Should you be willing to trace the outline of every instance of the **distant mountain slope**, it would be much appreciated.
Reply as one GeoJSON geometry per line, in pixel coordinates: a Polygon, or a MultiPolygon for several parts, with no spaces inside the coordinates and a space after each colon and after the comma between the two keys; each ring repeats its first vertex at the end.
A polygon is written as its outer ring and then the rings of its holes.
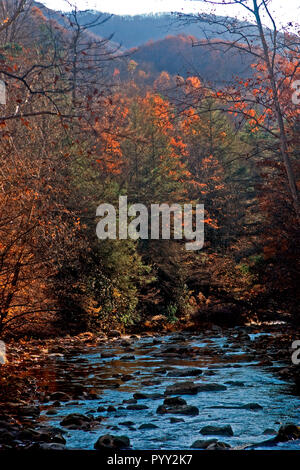
{"type": "MultiPolygon", "coordinates": [[[[126,49],[139,46],[150,40],[154,41],[165,38],[168,35],[174,35],[182,34],[195,36],[199,39],[204,39],[207,35],[229,40],[230,36],[229,33],[224,32],[224,28],[219,25],[211,25],[206,22],[200,25],[195,23],[185,24],[177,19],[176,15],[167,13],[165,14],[126,16],[113,15],[110,20],[97,28],[93,28],[93,32],[101,36],[109,36],[113,34],[113,41],[119,43],[126,49]],[[205,29],[205,34],[203,31],[203,25],[205,29]]],[[[99,15],[99,12],[91,11],[80,12],[79,17],[79,23],[84,24],[91,22],[95,15],[99,15]]],[[[243,24],[244,28],[244,34],[247,34],[247,23],[237,21],[239,24],[243,24]]],[[[111,16],[103,12],[103,18],[111,16]]]]}
{"type": "MultiPolygon", "coordinates": [[[[115,15],[108,21],[99,27],[93,29],[93,33],[103,36],[109,36],[113,33],[113,41],[120,43],[126,49],[142,45],[150,40],[156,41],[162,39],[168,35],[175,35],[180,34],[193,35],[201,39],[205,37],[197,24],[186,25],[180,24],[173,15],[169,14],[156,15],[119,16],[115,15]]],[[[97,12],[81,12],[79,18],[81,24],[90,22],[97,12]]],[[[216,34],[221,30],[220,27],[214,27],[214,32],[216,34]]],[[[103,18],[110,16],[104,13],[103,18]]]]}
{"type": "MultiPolygon", "coordinates": [[[[235,76],[247,76],[251,74],[250,59],[246,54],[231,50],[225,54],[224,49],[215,50],[208,45],[201,35],[201,28],[194,24],[190,25],[179,25],[170,14],[154,15],[128,17],[112,16],[109,20],[94,28],[85,30],[89,40],[109,37],[114,33],[111,44],[120,42],[123,46],[122,50],[138,63],[140,68],[149,72],[149,82],[163,71],[167,71],[171,75],[181,75],[185,77],[191,75],[196,75],[205,80],[216,82],[220,84],[232,81],[235,76]],[[201,40],[204,45],[200,47],[192,47],[193,42],[201,40]]],[[[34,5],[40,9],[45,19],[59,23],[64,31],[66,23],[66,15],[46,8],[40,3],[34,1],[34,5]]],[[[78,12],[78,18],[81,24],[91,23],[100,12],[86,11],[88,12],[78,12]]],[[[126,71],[126,63],[116,64],[121,70],[126,71]]],[[[102,20],[110,16],[102,13],[102,20]]],[[[220,35],[223,39],[227,39],[224,35],[220,35]]],[[[217,29],[212,32],[217,35],[217,29]]],[[[208,24],[206,28],[213,28],[208,24]]],[[[112,63],[112,67],[116,66],[112,63]]]]}
{"type": "Polygon", "coordinates": [[[230,82],[236,75],[243,76],[251,75],[251,61],[248,56],[234,50],[224,53],[225,46],[220,51],[220,45],[216,50],[207,44],[205,40],[202,41],[203,46],[191,47],[196,38],[184,35],[169,36],[164,39],[156,41],[151,41],[134,50],[131,50],[130,55],[142,68],[155,74],[165,71],[172,75],[180,75],[185,77],[189,75],[198,75],[203,79],[215,82],[230,82]]]}

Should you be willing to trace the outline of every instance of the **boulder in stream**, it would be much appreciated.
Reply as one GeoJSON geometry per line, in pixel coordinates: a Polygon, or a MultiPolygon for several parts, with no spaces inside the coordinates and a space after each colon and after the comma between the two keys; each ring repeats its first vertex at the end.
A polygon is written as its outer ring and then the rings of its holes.
{"type": "Polygon", "coordinates": [[[61,426],[66,427],[70,429],[89,429],[93,421],[93,418],[88,416],[77,413],[73,413],[64,417],[62,421],[60,423],[61,426]]]}
{"type": "Polygon", "coordinates": [[[50,399],[51,401],[55,401],[66,402],[71,400],[71,396],[64,392],[58,391],[59,392],[54,392],[50,395],[50,399]]]}
{"type": "Polygon", "coordinates": [[[123,435],[119,436],[115,436],[108,434],[107,434],[98,438],[98,439],[94,445],[95,450],[111,449],[128,448],[130,447],[130,441],[128,437],[123,435]]]}
{"type": "Polygon", "coordinates": [[[201,434],[204,435],[214,435],[233,436],[234,434],[232,428],[230,425],[221,426],[207,425],[209,426],[204,426],[200,431],[201,434]]]}
{"type": "Polygon", "coordinates": [[[300,439],[300,426],[299,426],[292,424],[285,424],[287,425],[282,425],[279,430],[276,437],[274,438],[276,442],[284,442],[292,440],[300,439]]]}
{"type": "Polygon", "coordinates": [[[216,443],[219,441],[216,439],[211,439],[207,440],[196,440],[191,446],[191,448],[201,449],[205,449],[212,444],[216,443]]]}
{"type": "Polygon", "coordinates": [[[179,397],[171,397],[165,399],[163,405],[160,405],[157,409],[157,413],[160,414],[180,414],[184,415],[195,416],[199,414],[199,409],[195,406],[188,405],[185,400],[179,397]]]}
{"type": "Polygon", "coordinates": [[[223,391],[227,389],[226,386],[215,383],[196,383],[187,381],[185,382],[180,382],[170,385],[166,388],[165,395],[172,395],[196,394],[200,392],[219,391],[223,391]]]}
{"type": "Polygon", "coordinates": [[[167,375],[169,377],[196,377],[202,374],[202,370],[200,369],[194,368],[196,369],[182,369],[169,371],[167,375]]]}

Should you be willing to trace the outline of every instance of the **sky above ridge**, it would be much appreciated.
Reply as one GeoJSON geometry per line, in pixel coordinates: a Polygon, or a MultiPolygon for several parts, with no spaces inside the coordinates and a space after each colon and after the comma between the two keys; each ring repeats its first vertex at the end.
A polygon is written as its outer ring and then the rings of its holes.
{"type": "MultiPolygon", "coordinates": [[[[215,7],[210,6],[201,1],[191,0],[119,0],[39,0],[48,7],[57,10],[67,11],[72,9],[71,5],[76,5],[78,9],[84,10],[87,9],[92,9],[104,12],[121,15],[130,15],[181,11],[187,13],[214,12],[219,15],[232,16],[242,19],[246,17],[246,11],[243,7],[236,5],[222,5],[215,7]]],[[[295,22],[300,23],[300,4],[299,0],[271,0],[269,8],[275,18],[279,24],[284,25],[290,22],[295,22]]],[[[265,18],[264,22],[267,26],[270,22],[265,18]]],[[[251,0],[245,3],[251,3],[251,0]]]]}

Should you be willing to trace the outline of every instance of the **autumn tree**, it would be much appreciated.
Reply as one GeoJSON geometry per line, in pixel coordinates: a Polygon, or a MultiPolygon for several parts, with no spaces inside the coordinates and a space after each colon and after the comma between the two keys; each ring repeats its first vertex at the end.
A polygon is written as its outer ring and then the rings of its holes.
{"type": "MultiPolygon", "coordinates": [[[[222,27],[224,31],[232,35],[233,41],[219,40],[214,40],[208,35],[208,43],[214,48],[227,46],[228,50],[234,48],[238,50],[244,55],[250,55],[257,66],[266,72],[263,88],[265,98],[267,97],[268,105],[278,129],[278,139],[279,149],[286,173],[290,193],[297,216],[299,218],[299,210],[298,193],[289,144],[283,107],[280,98],[281,91],[284,84],[282,78],[281,57],[293,57],[293,64],[290,71],[290,81],[292,81],[299,66],[299,39],[296,34],[281,31],[271,10],[272,4],[271,0],[259,2],[255,0],[244,1],[240,0],[234,0],[227,3],[231,5],[238,5],[244,8],[245,13],[252,23],[248,28],[249,33],[244,32],[244,24],[237,22],[235,18],[226,17],[221,19],[213,15],[183,16],[184,21],[201,22],[206,21],[209,25],[214,24],[222,27]],[[263,20],[265,16],[271,25],[267,30],[264,26],[263,20]]],[[[242,96],[242,105],[247,106],[251,103],[255,106],[258,101],[248,96],[242,96]]],[[[215,6],[224,5],[222,1],[205,0],[205,3],[215,6]]],[[[255,117],[257,125],[264,125],[260,117],[255,117]]],[[[240,100],[232,93],[232,102],[236,103],[240,100]]],[[[194,46],[202,46],[203,42],[194,42],[194,46]]],[[[262,100],[258,103],[263,106],[262,100]]]]}

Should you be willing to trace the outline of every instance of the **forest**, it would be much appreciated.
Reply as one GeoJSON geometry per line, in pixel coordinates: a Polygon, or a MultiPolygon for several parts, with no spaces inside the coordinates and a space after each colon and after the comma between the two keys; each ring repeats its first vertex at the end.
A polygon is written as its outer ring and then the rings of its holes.
{"type": "MultiPolygon", "coordinates": [[[[276,36],[276,50],[268,38],[269,31],[258,33],[254,46],[240,43],[226,54],[229,39],[197,41],[195,37],[181,35],[147,45],[147,53],[124,51],[109,39],[93,35],[93,27],[109,22],[109,17],[94,13],[87,24],[80,23],[77,10],[63,18],[63,25],[48,17],[33,3],[8,0],[1,3],[1,76],[6,86],[7,104],[1,107],[1,198],[0,331],[5,335],[32,335],[87,331],[114,327],[141,328],[157,316],[166,324],[183,326],[192,322],[212,320],[226,324],[239,324],[251,319],[288,317],[289,321],[297,321],[299,267],[297,263],[299,226],[298,200],[299,168],[299,107],[293,103],[293,85],[299,77],[299,37],[291,33],[276,36]],[[196,253],[187,252],[182,242],[175,240],[98,240],[95,234],[96,208],[101,202],[117,203],[119,195],[127,195],[130,203],[202,203],[205,208],[205,247],[196,253]],[[173,51],[204,50],[206,55],[200,55],[193,74],[179,75],[173,51]],[[229,81],[221,86],[202,78],[203,70],[216,70],[229,81]],[[249,64],[247,75],[242,63],[249,64]]],[[[235,38],[241,33],[236,25],[235,38]]],[[[178,20],[192,21],[189,17],[178,20]]]]}

